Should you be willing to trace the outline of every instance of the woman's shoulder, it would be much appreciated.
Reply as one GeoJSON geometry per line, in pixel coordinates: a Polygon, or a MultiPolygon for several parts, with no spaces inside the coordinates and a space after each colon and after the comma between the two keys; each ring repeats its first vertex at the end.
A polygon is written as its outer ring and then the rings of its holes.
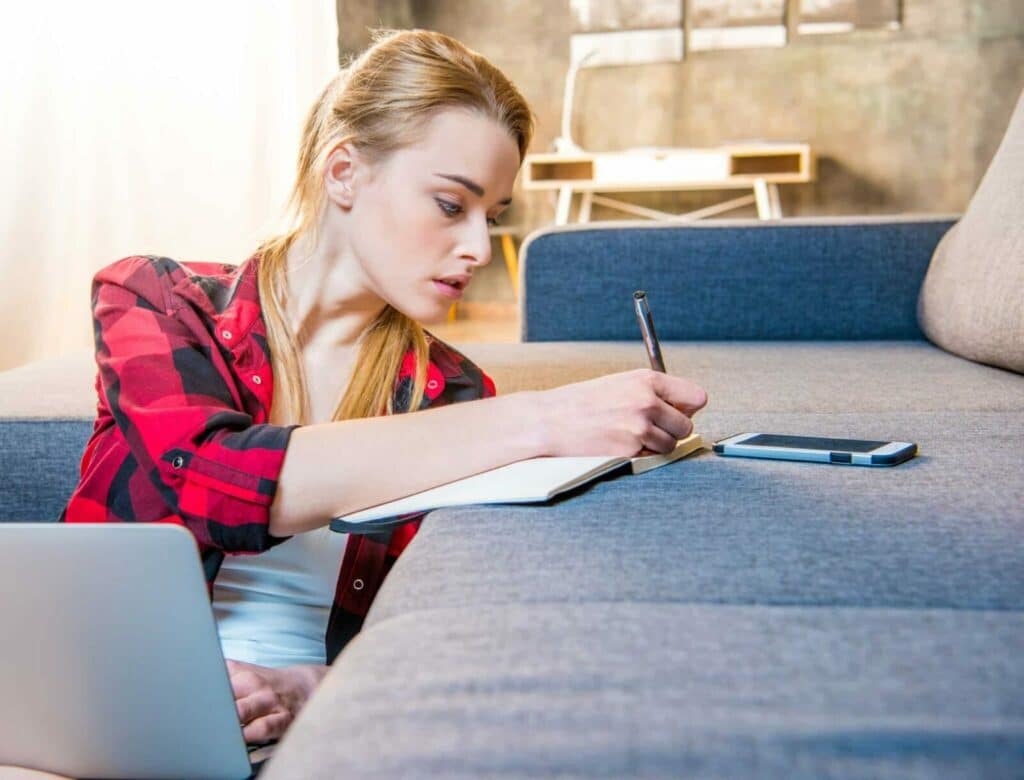
{"type": "Polygon", "coordinates": [[[136,296],[141,304],[146,304],[167,307],[172,298],[192,291],[182,289],[186,287],[195,287],[211,298],[216,290],[231,287],[241,267],[229,264],[210,262],[185,262],[158,255],[130,255],[117,260],[98,271],[93,278],[93,300],[112,294],[114,290],[121,290],[136,296]]]}
{"type": "Polygon", "coordinates": [[[95,282],[127,285],[151,283],[157,280],[179,277],[183,272],[182,264],[168,257],[152,255],[130,255],[117,260],[99,270],[94,277],[95,282]]]}
{"type": "Polygon", "coordinates": [[[232,275],[238,270],[238,266],[224,263],[208,262],[185,262],[158,255],[129,255],[113,262],[98,271],[93,278],[95,282],[127,285],[152,284],[173,285],[184,279],[198,276],[215,276],[232,275]]]}

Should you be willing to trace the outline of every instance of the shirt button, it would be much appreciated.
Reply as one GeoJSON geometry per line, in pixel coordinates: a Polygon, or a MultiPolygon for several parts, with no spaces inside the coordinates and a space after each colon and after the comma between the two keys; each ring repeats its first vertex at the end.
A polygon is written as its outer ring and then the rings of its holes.
{"type": "Polygon", "coordinates": [[[364,587],[364,581],[361,579],[355,579],[352,584],[353,589],[357,591],[361,591],[364,587]]]}
{"type": "Polygon", "coordinates": [[[176,456],[172,462],[172,466],[176,469],[180,469],[184,464],[184,458],[181,456],[176,456]]]}
{"type": "Polygon", "coordinates": [[[229,341],[232,337],[232,333],[228,330],[224,330],[221,334],[224,339],[229,341]]]}
{"type": "Polygon", "coordinates": [[[259,386],[262,382],[262,378],[258,375],[254,375],[252,378],[253,383],[259,386]]]}

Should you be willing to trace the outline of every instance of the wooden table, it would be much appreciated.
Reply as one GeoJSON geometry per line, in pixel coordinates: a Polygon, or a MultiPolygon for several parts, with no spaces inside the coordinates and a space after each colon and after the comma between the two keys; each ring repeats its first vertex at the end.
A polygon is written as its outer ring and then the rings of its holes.
{"type": "Polygon", "coordinates": [[[552,153],[527,155],[524,164],[524,188],[558,190],[555,224],[569,223],[575,194],[581,195],[576,222],[589,223],[592,205],[598,204],[633,215],[652,219],[688,221],[710,216],[754,203],[760,219],[772,219],[782,217],[778,184],[812,182],[815,177],[815,162],[809,145],[801,143],[757,143],[728,144],[712,148],[647,148],[617,152],[566,154],[552,153]],[[747,194],[699,210],[676,214],[651,209],[608,197],[602,193],[655,191],[691,191],[695,190],[750,190],[747,194]]]}

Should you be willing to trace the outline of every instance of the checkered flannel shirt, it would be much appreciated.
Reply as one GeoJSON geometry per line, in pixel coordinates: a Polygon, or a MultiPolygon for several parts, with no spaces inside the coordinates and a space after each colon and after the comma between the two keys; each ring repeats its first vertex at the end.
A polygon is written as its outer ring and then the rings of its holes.
{"type": "MultiPolygon", "coordinates": [[[[256,282],[257,255],[238,266],[207,263],[180,263],[164,257],[132,256],[113,263],[94,277],[92,295],[97,374],[98,415],[81,462],[80,481],[59,519],[65,522],[166,522],[184,525],[196,538],[208,586],[212,585],[226,553],[258,553],[286,540],[268,533],[269,511],[293,427],[269,424],[273,385],[270,355],[256,282]]],[[[391,532],[349,536],[325,638],[329,662],[357,631],[389,569],[419,528],[420,519],[412,519],[391,532]]],[[[494,383],[465,356],[431,336],[427,383],[421,409],[495,395],[494,383]]],[[[407,410],[416,362],[410,350],[395,380],[394,409],[407,410]]]]}

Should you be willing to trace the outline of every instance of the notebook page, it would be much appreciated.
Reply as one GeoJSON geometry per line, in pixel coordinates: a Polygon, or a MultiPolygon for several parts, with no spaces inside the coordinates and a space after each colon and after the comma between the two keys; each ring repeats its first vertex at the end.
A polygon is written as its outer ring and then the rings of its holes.
{"type": "Polygon", "coordinates": [[[492,503],[520,503],[546,500],[561,492],[625,462],[623,458],[597,456],[593,457],[552,457],[534,458],[517,462],[418,493],[408,497],[369,508],[340,518],[348,523],[385,518],[442,507],[492,503]]]}

